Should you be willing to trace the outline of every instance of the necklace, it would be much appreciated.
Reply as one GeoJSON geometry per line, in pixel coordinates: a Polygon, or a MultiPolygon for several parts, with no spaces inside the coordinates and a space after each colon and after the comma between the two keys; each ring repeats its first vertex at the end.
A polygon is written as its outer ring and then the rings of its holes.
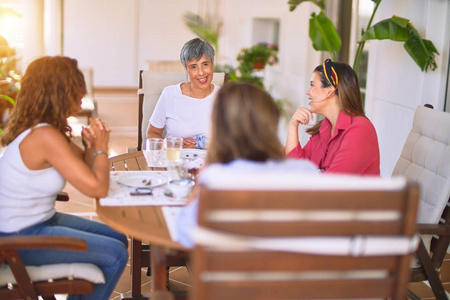
{"type": "MultiPolygon", "coordinates": [[[[190,97],[193,98],[195,97],[193,97],[192,88],[192,82],[189,82],[189,87],[190,97]]],[[[206,97],[211,94],[211,85],[209,85],[208,90],[208,94],[204,97],[206,97]]]]}

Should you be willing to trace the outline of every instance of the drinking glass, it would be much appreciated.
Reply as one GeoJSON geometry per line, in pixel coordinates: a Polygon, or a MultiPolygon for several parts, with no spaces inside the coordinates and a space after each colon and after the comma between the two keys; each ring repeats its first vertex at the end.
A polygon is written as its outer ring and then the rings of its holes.
{"type": "Polygon", "coordinates": [[[166,162],[166,158],[164,146],[164,140],[161,138],[148,138],[146,141],[146,146],[145,157],[147,161],[148,166],[164,167],[162,166],[164,166],[166,162]]]}
{"type": "Polygon", "coordinates": [[[166,157],[170,164],[171,163],[176,163],[180,160],[180,156],[183,143],[183,138],[177,137],[168,137],[170,138],[165,138],[166,144],[166,157]]]}

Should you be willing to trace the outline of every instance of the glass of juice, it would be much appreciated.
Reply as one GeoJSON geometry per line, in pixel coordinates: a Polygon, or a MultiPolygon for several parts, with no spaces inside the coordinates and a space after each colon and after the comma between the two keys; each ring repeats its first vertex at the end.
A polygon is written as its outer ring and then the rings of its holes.
{"type": "Polygon", "coordinates": [[[165,138],[166,144],[166,156],[169,163],[176,163],[180,160],[180,156],[183,143],[183,138],[177,137],[167,137],[169,138],[165,138]]]}

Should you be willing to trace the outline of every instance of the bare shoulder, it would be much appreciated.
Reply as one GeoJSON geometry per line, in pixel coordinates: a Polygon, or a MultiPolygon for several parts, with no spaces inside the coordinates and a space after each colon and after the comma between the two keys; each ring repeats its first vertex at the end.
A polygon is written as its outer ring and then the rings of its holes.
{"type": "Polygon", "coordinates": [[[33,141],[37,143],[38,144],[49,145],[53,145],[63,143],[68,145],[68,143],[66,139],[62,133],[52,126],[41,126],[32,129],[28,137],[33,141]]]}

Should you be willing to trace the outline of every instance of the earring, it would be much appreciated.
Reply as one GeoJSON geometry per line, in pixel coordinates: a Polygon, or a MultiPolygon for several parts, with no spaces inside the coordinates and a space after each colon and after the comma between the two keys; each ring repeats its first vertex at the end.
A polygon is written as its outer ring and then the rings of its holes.
{"type": "Polygon", "coordinates": [[[189,82],[190,81],[189,78],[188,73],[186,73],[186,81],[189,82]]]}

